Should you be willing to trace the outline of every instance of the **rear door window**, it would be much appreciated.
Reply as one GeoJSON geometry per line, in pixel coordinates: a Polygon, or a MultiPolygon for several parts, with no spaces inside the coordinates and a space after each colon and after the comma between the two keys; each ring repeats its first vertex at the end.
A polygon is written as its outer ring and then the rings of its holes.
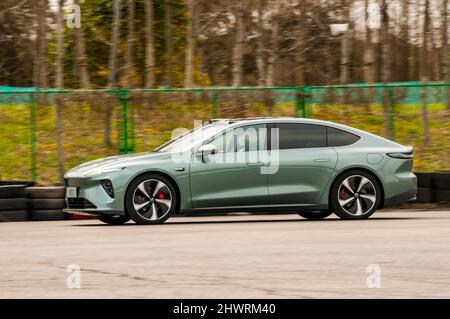
{"type": "Polygon", "coordinates": [[[354,143],[360,139],[360,137],[354,134],[338,129],[330,127],[327,127],[327,136],[328,146],[333,147],[350,145],[354,143]]]}

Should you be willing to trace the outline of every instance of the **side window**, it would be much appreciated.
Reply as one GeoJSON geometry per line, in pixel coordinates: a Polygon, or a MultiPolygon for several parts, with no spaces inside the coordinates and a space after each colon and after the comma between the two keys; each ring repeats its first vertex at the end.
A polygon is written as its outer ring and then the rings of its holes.
{"type": "Polygon", "coordinates": [[[360,137],[356,135],[339,129],[328,127],[327,128],[327,136],[328,146],[332,147],[339,146],[343,146],[350,145],[354,143],[360,139],[360,137]]]}
{"type": "Polygon", "coordinates": [[[208,143],[216,146],[219,152],[223,153],[228,152],[246,152],[251,151],[266,150],[266,140],[267,132],[265,124],[261,124],[257,125],[253,125],[238,127],[223,134],[222,134],[208,143]]]}
{"type": "MultiPolygon", "coordinates": [[[[307,148],[322,147],[327,147],[326,134],[326,130],[325,126],[310,124],[282,123],[275,125],[279,130],[279,150],[286,149],[307,148]]],[[[271,145],[276,145],[273,140],[271,145]]]]}

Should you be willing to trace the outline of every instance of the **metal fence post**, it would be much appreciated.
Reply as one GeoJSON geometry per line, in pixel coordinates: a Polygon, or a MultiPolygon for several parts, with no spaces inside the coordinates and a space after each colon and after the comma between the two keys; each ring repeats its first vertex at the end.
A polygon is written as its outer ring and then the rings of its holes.
{"type": "Polygon", "coordinates": [[[306,87],[300,87],[296,95],[296,113],[297,117],[301,117],[305,118],[307,117],[306,102],[306,87]]]}
{"type": "Polygon", "coordinates": [[[30,137],[31,159],[31,177],[33,181],[35,181],[37,177],[36,168],[36,116],[35,95],[34,97],[35,92],[33,92],[29,94],[29,105],[30,127],[30,137]]]}
{"type": "Polygon", "coordinates": [[[120,153],[125,154],[129,153],[128,140],[128,100],[128,91],[121,90],[118,94],[118,129],[119,149],[120,153]]]}
{"type": "Polygon", "coordinates": [[[212,93],[212,118],[217,118],[217,108],[218,98],[217,93],[218,92],[214,91],[212,93]]]}
{"type": "Polygon", "coordinates": [[[393,87],[389,88],[389,122],[390,134],[391,134],[390,138],[391,140],[395,140],[396,133],[395,132],[395,101],[393,87]]]}

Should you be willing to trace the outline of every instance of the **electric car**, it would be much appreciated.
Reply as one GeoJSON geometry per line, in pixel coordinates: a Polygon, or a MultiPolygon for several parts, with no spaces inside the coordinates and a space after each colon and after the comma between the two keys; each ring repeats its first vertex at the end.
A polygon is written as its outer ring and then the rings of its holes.
{"type": "Polygon", "coordinates": [[[316,220],[325,218],[333,213],[342,219],[366,219],[378,209],[415,199],[417,187],[417,177],[412,173],[413,149],[358,129],[327,121],[292,118],[254,118],[250,119],[218,119],[180,135],[152,151],[141,153],[116,156],[91,161],[69,170],[65,175],[67,212],[95,215],[103,222],[110,224],[124,224],[130,219],[139,224],[161,224],[173,215],[224,212],[294,212],[307,219],[316,220]]]}

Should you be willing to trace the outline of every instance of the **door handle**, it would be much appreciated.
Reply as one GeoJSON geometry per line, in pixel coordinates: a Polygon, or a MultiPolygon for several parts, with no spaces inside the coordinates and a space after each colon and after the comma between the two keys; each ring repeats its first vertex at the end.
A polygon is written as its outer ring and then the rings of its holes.
{"type": "Polygon", "coordinates": [[[330,162],[331,160],[331,158],[318,158],[314,159],[314,162],[330,162]]]}
{"type": "Polygon", "coordinates": [[[265,163],[261,162],[247,162],[247,165],[250,166],[261,166],[265,163]]]}

